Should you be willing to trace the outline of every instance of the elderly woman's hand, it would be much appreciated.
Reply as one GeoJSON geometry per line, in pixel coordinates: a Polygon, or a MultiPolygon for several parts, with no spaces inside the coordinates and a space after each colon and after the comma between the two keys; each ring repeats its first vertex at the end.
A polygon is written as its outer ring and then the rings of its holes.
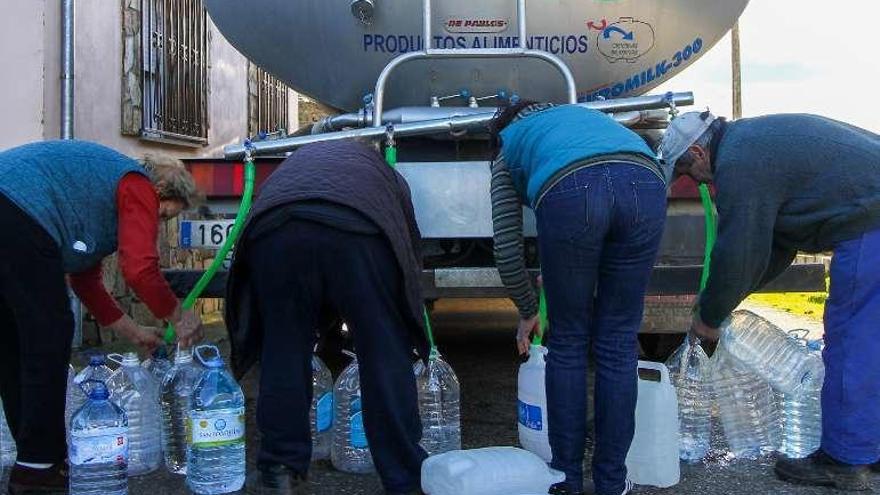
{"type": "Polygon", "coordinates": [[[202,340],[204,336],[202,328],[202,322],[199,316],[193,309],[181,311],[179,320],[173,322],[178,340],[181,346],[185,347],[189,347],[197,343],[202,340]]]}
{"type": "Polygon", "coordinates": [[[162,345],[162,341],[156,331],[151,329],[141,327],[128,316],[124,316],[107,327],[115,332],[116,334],[121,335],[147,353],[152,353],[158,346],[162,345]]]}

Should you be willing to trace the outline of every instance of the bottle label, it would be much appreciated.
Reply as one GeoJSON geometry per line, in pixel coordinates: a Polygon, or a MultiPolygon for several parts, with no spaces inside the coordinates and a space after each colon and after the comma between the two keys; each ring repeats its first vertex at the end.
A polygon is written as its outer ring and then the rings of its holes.
{"type": "Polygon", "coordinates": [[[243,407],[236,410],[228,411],[191,411],[188,422],[189,444],[194,447],[200,447],[204,448],[226,446],[244,442],[245,430],[245,411],[243,407]]]}
{"type": "Polygon", "coordinates": [[[316,430],[320,433],[328,430],[332,427],[333,413],[333,394],[328,392],[323,395],[317,402],[316,409],[316,430]]]}
{"type": "Polygon", "coordinates": [[[71,437],[69,458],[72,465],[81,466],[112,463],[119,465],[127,464],[128,458],[129,444],[127,436],[127,427],[118,427],[120,428],[105,429],[92,432],[71,432],[71,437]]]}
{"type": "Polygon", "coordinates": [[[520,400],[518,403],[518,422],[527,428],[538,431],[541,431],[543,428],[542,411],[540,407],[526,403],[520,400]]]}
{"type": "Polygon", "coordinates": [[[367,448],[368,444],[363,423],[363,416],[361,403],[361,399],[357,398],[352,402],[350,410],[350,439],[351,443],[354,448],[367,448]]]}

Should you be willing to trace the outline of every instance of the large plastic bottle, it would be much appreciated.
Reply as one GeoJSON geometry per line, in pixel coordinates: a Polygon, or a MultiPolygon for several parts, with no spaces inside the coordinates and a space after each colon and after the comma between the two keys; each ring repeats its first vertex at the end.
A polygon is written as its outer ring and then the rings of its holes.
{"type": "Polygon", "coordinates": [[[172,368],[173,364],[169,358],[167,348],[164,346],[159,346],[153,353],[150,359],[145,360],[142,365],[154,379],[158,388],[160,388],[168,371],[172,368]]]}
{"type": "Polygon", "coordinates": [[[127,463],[129,446],[127,437],[128,431],[126,414],[119,406],[110,400],[110,392],[104,381],[88,380],[82,383],[84,390],[88,390],[88,397],[85,403],[74,415],[71,424],[69,457],[70,465],[70,495],[126,495],[128,491],[127,472],[127,463]]]}
{"type": "Polygon", "coordinates": [[[810,388],[822,383],[824,379],[824,368],[821,358],[808,352],[806,348],[787,336],[785,332],[765,319],[748,311],[737,311],[723,324],[721,340],[731,354],[764,379],[768,381],[775,390],[785,394],[796,393],[801,387],[810,388]]]}
{"type": "Polygon", "coordinates": [[[68,390],[68,401],[70,410],[74,412],[80,409],[87,399],[88,388],[82,388],[81,385],[88,380],[95,380],[102,381],[106,384],[113,374],[113,370],[106,365],[106,357],[100,354],[90,355],[88,366],[79,372],[74,378],[72,385],[68,390]]]}
{"type": "Polygon", "coordinates": [[[128,476],[137,476],[155,471],[162,464],[161,435],[161,415],[158,394],[158,386],[148,371],[141,366],[137,354],[131,352],[124,355],[109,355],[108,359],[118,362],[121,366],[112,377],[109,383],[115,402],[125,411],[128,419],[129,432],[128,437],[129,449],[128,476]]]}
{"type": "Polygon", "coordinates": [[[720,419],[727,442],[732,454],[738,458],[754,459],[774,452],[779,445],[780,429],[779,415],[774,393],[768,382],[753,372],[729,353],[723,340],[718,346],[710,362],[710,381],[719,411],[720,419]]]}
{"type": "Polygon", "coordinates": [[[534,344],[530,347],[529,358],[525,363],[520,365],[518,376],[518,429],[520,445],[525,449],[535,454],[548,463],[552,460],[552,456],[548,433],[548,424],[545,375],[546,366],[545,357],[548,351],[546,347],[534,344]]]}
{"type": "Polygon", "coordinates": [[[160,395],[161,400],[163,453],[166,467],[170,472],[177,474],[185,474],[187,466],[186,452],[187,440],[187,434],[186,429],[190,398],[203,369],[193,362],[192,354],[189,349],[182,349],[177,351],[172,369],[167,373],[162,385],[160,395]]]}
{"type": "Polygon", "coordinates": [[[335,411],[331,460],[334,467],[339,471],[354,473],[368,473],[374,471],[374,466],[367,439],[364,426],[361,393],[359,382],[359,369],[356,355],[348,351],[342,351],[352,357],[352,361],[343,371],[337,379],[334,389],[334,399],[335,411]]]}
{"type": "Polygon", "coordinates": [[[75,405],[78,403],[77,396],[81,395],[82,392],[75,389],[75,382],[76,372],[72,364],[68,364],[68,372],[66,390],[65,413],[65,421],[66,437],[69,438],[69,434],[70,422],[74,413],[79,408],[75,405]]]}
{"type": "Polygon", "coordinates": [[[671,383],[669,373],[664,364],[644,361],[639,361],[638,399],[635,414],[635,433],[626,460],[627,476],[633,483],[666,488],[678,484],[680,480],[680,471],[678,439],[678,407],[675,389],[671,383]]]}
{"type": "Polygon", "coordinates": [[[331,372],[326,365],[317,355],[313,355],[312,364],[312,376],[313,396],[310,411],[310,419],[312,442],[312,461],[330,459],[331,451],[333,418],[334,414],[333,405],[333,390],[334,384],[331,372]]]}
{"type": "Polygon", "coordinates": [[[2,400],[0,400],[0,468],[13,465],[15,462],[17,453],[16,449],[16,445],[9,428],[5,415],[2,400]]]}
{"type": "Polygon", "coordinates": [[[672,382],[676,389],[678,401],[679,435],[679,455],[681,460],[690,463],[696,463],[703,459],[709,450],[711,437],[711,417],[712,391],[708,382],[707,369],[709,359],[702,347],[687,338],[680,348],[666,361],[672,382]]]}
{"type": "MultiPolygon", "coordinates": [[[[821,386],[812,387],[803,387],[794,394],[784,394],[781,407],[782,423],[782,438],[779,452],[790,458],[805,458],[820,448],[822,432],[821,386]]],[[[813,353],[820,354],[822,347],[822,340],[807,342],[807,348],[813,353]]]]}
{"type": "Polygon", "coordinates": [[[444,360],[435,348],[431,352],[426,366],[421,366],[421,371],[417,376],[417,384],[420,414],[423,427],[421,445],[430,456],[461,448],[460,401],[460,385],[457,377],[450,365],[444,360]]]}
{"type": "Polygon", "coordinates": [[[552,484],[562,482],[565,478],[564,474],[549,468],[541,458],[528,451],[511,447],[494,447],[481,449],[453,451],[431,457],[422,463],[421,474],[422,491],[431,495],[493,495],[546,494],[552,484]]]}
{"type": "Polygon", "coordinates": [[[210,495],[236,492],[243,487],[245,480],[245,399],[241,388],[226,368],[219,350],[214,346],[198,346],[194,353],[205,368],[192,393],[188,417],[189,441],[187,451],[187,467],[186,484],[195,494],[210,495]]]}

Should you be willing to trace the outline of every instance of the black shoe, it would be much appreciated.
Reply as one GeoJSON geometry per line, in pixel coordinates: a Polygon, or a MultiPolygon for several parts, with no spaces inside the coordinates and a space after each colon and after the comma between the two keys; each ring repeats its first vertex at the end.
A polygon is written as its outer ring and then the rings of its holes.
{"type": "Polygon", "coordinates": [[[292,471],[287,467],[280,465],[262,465],[255,471],[248,475],[246,483],[246,493],[249,495],[308,495],[306,476],[292,471]]]}
{"type": "Polygon", "coordinates": [[[551,486],[548,491],[548,495],[584,495],[585,492],[576,492],[572,491],[563,484],[565,483],[558,483],[551,486]]]}
{"type": "Polygon", "coordinates": [[[851,465],[838,462],[820,450],[803,459],[790,459],[782,456],[777,460],[774,470],[776,474],[781,480],[796,484],[832,487],[842,490],[855,491],[865,491],[871,489],[869,474],[869,469],[867,465],[851,465]]]}
{"type": "Polygon", "coordinates": [[[13,495],[42,494],[67,494],[69,486],[69,472],[66,464],[60,463],[45,469],[37,469],[15,464],[11,471],[9,483],[9,492],[13,495]]]}

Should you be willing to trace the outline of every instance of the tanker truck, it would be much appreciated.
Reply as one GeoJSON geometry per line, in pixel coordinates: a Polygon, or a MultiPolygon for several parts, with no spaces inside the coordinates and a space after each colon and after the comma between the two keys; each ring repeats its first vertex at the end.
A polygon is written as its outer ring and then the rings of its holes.
{"type": "MultiPolygon", "coordinates": [[[[505,292],[493,263],[487,124],[499,106],[520,99],[585,105],[608,113],[655,145],[672,115],[695,100],[691,92],[650,95],[652,89],[676,76],[713,47],[739,18],[749,0],[247,0],[205,0],[213,22],[240,52],[295,90],[340,112],[283,137],[254,142],[251,150],[259,166],[271,170],[286,154],[307,143],[356,137],[372,139],[382,146],[396,146],[399,170],[410,185],[424,248],[423,286],[428,300],[451,297],[505,297],[505,292]]],[[[681,334],[687,327],[704,255],[704,218],[695,184],[682,179],[671,187],[668,220],[658,263],[651,280],[643,332],[651,334],[681,334]]],[[[763,290],[824,290],[824,271],[821,266],[798,265],[763,290]]],[[[525,254],[535,276],[538,270],[534,215],[529,209],[523,211],[526,229],[525,254]]],[[[238,167],[247,150],[242,144],[225,148],[226,166],[238,167]]],[[[196,273],[176,272],[168,274],[173,286],[183,293],[196,273]]],[[[207,292],[222,295],[222,277],[207,292]]],[[[223,168],[222,162],[190,164],[223,168]]]]}

